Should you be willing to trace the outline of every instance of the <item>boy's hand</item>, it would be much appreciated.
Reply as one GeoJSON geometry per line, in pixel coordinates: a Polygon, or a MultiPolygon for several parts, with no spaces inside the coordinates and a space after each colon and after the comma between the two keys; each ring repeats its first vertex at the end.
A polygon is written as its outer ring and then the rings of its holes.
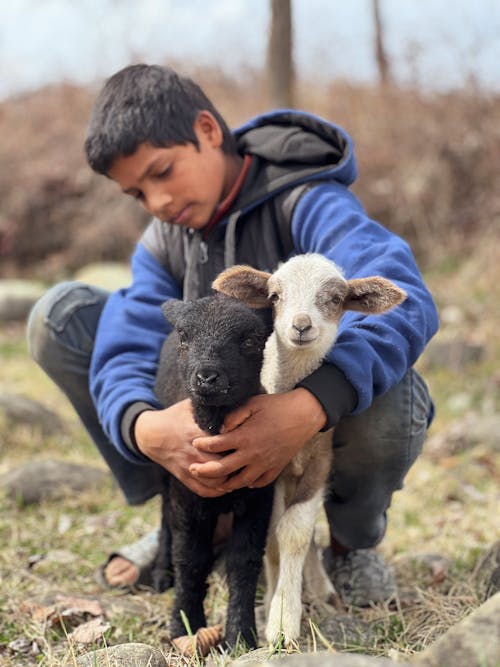
{"type": "Polygon", "coordinates": [[[192,444],[193,439],[205,434],[194,421],[192,413],[190,400],[186,399],[165,409],[146,411],[140,414],[136,420],[134,433],[137,444],[141,452],[170,472],[194,493],[204,497],[215,497],[223,495],[226,491],[216,489],[220,484],[220,480],[196,478],[189,471],[191,464],[200,464],[220,459],[222,455],[205,453],[194,448],[192,444]]]}
{"type": "Polygon", "coordinates": [[[190,471],[200,482],[207,483],[210,479],[218,482],[218,489],[225,492],[245,487],[261,488],[272,482],[308,440],[318,432],[326,423],[326,416],[322,407],[315,397],[306,389],[298,388],[286,393],[254,396],[243,406],[235,410],[226,417],[224,433],[214,436],[197,437],[193,442],[194,447],[207,454],[230,452],[221,458],[205,463],[193,462],[190,467],[190,471]]]}

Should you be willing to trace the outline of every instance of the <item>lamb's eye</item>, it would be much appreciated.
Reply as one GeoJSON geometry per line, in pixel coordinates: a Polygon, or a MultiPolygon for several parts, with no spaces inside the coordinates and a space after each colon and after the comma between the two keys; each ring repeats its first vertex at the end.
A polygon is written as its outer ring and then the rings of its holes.
{"type": "Polygon", "coordinates": [[[269,298],[270,302],[274,304],[279,300],[279,296],[278,293],[274,292],[272,292],[269,296],[269,298]]]}
{"type": "Polygon", "coordinates": [[[340,295],[334,295],[332,298],[332,303],[334,303],[336,305],[340,305],[340,304],[342,301],[342,299],[340,295]]]}
{"type": "Polygon", "coordinates": [[[185,332],[179,329],[178,333],[179,343],[179,347],[182,349],[187,349],[188,345],[188,343],[187,336],[185,332]]]}
{"type": "Polygon", "coordinates": [[[256,344],[254,339],[250,337],[247,338],[246,338],[241,342],[240,346],[243,351],[249,351],[255,348],[256,344]]]}

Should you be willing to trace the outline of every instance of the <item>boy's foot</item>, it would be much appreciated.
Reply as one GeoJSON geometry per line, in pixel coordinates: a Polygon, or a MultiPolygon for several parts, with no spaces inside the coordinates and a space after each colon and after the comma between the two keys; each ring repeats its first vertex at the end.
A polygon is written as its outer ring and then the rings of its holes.
{"type": "Polygon", "coordinates": [[[138,566],[129,560],[119,555],[113,555],[110,560],[104,568],[103,573],[104,578],[109,586],[114,587],[134,586],[138,581],[140,573],[138,566]]]}
{"type": "Polygon", "coordinates": [[[96,576],[99,583],[108,588],[128,588],[140,585],[150,586],[152,582],[151,576],[159,545],[159,530],[154,530],[135,543],[123,547],[111,554],[106,562],[99,569],[96,576]]]}
{"type": "MultiPolygon", "coordinates": [[[[159,547],[159,530],[154,530],[133,544],[126,545],[111,554],[108,559],[97,571],[96,578],[99,584],[106,588],[132,588],[137,585],[152,586],[152,573],[159,547]]],[[[221,552],[231,532],[232,526],[232,514],[220,514],[214,536],[214,552],[216,556],[221,552]]]]}
{"type": "Polygon", "coordinates": [[[346,604],[361,607],[365,607],[373,603],[378,603],[386,601],[395,596],[397,592],[396,584],[392,570],[386,563],[381,555],[373,549],[353,550],[342,554],[334,553],[328,548],[323,551],[323,564],[337,592],[346,604]]]}

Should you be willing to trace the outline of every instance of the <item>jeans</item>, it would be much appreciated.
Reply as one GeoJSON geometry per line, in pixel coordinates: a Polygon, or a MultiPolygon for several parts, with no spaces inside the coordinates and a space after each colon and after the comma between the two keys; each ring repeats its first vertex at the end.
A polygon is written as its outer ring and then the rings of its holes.
{"type": "MultiPolygon", "coordinates": [[[[404,477],[422,449],[428,425],[431,403],[426,384],[414,369],[410,369],[399,384],[382,396],[376,398],[368,409],[357,415],[343,418],[335,428],[333,437],[334,463],[325,498],[325,506],[332,536],[343,545],[352,549],[373,547],[382,539],[386,529],[386,513],[395,490],[402,488],[404,477]]],[[[161,491],[161,467],[156,464],[134,464],[121,456],[102,430],[89,390],[89,368],[98,321],[109,293],[96,287],[76,282],[66,282],[54,286],[33,307],[27,326],[28,346],[33,358],[66,395],[113,474],[129,505],[141,504],[161,491]]]]}

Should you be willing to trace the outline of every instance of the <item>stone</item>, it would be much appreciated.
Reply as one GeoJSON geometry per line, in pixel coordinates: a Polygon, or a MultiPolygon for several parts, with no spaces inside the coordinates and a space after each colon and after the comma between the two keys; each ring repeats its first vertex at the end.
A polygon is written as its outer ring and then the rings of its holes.
{"type": "Polygon", "coordinates": [[[474,577],[482,597],[482,599],[486,599],[500,592],[500,540],[498,540],[481,555],[474,568],[474,577]]]}
{"type": "Polygon", "coordinates": [[[62,419],[54,411],[47,408],[37,401],[21,395],[8,393],[4,392],[0,392],[0,412],[9,426],[23,426],[27,425],[39,429],[43,436],[52,436],[64,433],[66,429],[62,419]]]}
{"type": "Polygon", "coordinates": [[[464,619],[450,629],[435,642],[412,660],[411,664],[417,667],[444,667],[448,665],[455,667],[497,667],[500,663],[500,592],[490,598],[464,619]]]}
{"type": "Polygon", "coordinates": [[[433,367],[437,368],[446,366],[456,372],[462,370],[467,364],[480,362],[484,359],[486,352],[486,348],[484,344],[463,338],[456,337],[448,339],[446,337],[437,335],[428,345],[422,357],[422,364],[426,367],[433,367]]]}
{"type": "MultiPolygon", "coordinates": [[[[127,643],[108,647],[94,651],[78,657],[76,660],[77,667],[168,667],[168,663],[162,652],[157,648],[141,643],[127,643]]],[[[75,662],[67,663],[66,667],[74,667],[75,662]]]]}
{"type": "Polygon", "coordinates": [[[87,265],[83,267],[74,275],[74,279],[78,281],[96,286],[110,291],[114,291],[131,284],[131,271],[129,265],[116,262],[99,262],[87,265]]]}
{"type": "Polygon", "coordinates": [[[250,652],[229,663],[226,667],[277,667],[277,661],[285,667],[388,667],[397,664],[388,659],[359,654],[334,652],[325,650],[312,653],[271,653],[269,647],[250,652]]]}
{"type": "Polygon", "coordinates": [[[0,489],[4,489],[8,497],[26,505],[36,503],[46,499],[54,500],[62,498],[66,495],[77,493],[87,490],[100,488],[110,477],[108,473],[92,466],[71,463],[53,460],[39,460],[26,463],[0,476],[0,489]]]}
{"type": "MultiPolygon", "coordinates": [[[[316,623],[319,631],[326,641],[334,648],[338,650],[342,650],[355,647],[367,647],[375,643],[375,635],[370,625],[361,619],[347,614],[337,614],[326,616],[316,623]]],[[[319,648],[323,648],[321,640],[317,637],[316,642],[319,648]]],[[[302,650],[306,651],[306,644],[301,642],[300,645],[302,650]]],[[[310,650],[311,641],[309,639],[307,647],[310,650]]]]}
{"type": "Polygon", "coordinates": [[[433,461],[444,457],[456,455],[481,445],[496,452],[500,452],[500,440],[498,436],[500,429],[500,414],[482,415],[475,413],[469,413],[442,432],[430,437],[426,444],[426,452],[433,461]]]}
{"type": "Polygon", "coordinates": [[[21,321],[25,319],[29,313],[33,305],[42,295],[46,291],[46,287],[39,282],[15,279],[2,279],[0,282],[0,322],[21,321]]]}

